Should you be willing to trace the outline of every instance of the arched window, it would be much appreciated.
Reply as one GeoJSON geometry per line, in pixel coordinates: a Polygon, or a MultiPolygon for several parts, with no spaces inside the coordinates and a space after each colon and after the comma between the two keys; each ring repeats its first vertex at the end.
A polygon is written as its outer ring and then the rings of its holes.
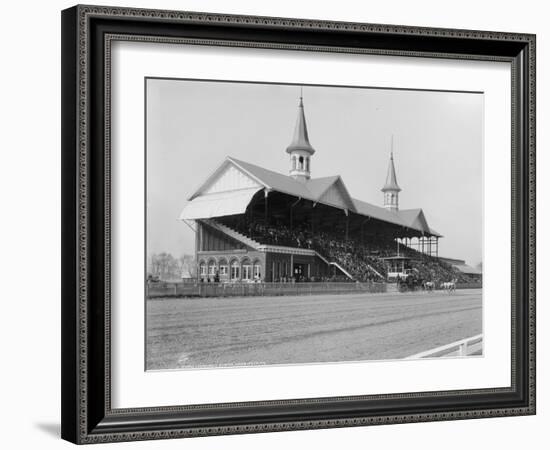
{"type": "Polygon", "coordinates": [[[304,158],[305,157],[301,156],[299,158],[299,169],[302,170],[304,169],[304,158]]]}
{"type": "Polygon", "coordinates": [[[259,260],[255,260],[253,266],[253,278],[256,280],[261,280],[261,264],[259,260]]]}
{"type": "Polygon", "coordinates": [[[292,169],[295,170],[296,168],[296,156],[292,156],[292,169]]]}
{"type": "Polygon", "coordinates": [[[242,279],[247,281],[252,279],[252,266],[250,261],[248,258],[244,258],[242,262],[242,279]]]}
{"type": "Polygon", "coordinates": [[[204,261],[201,261],[199,265],[199,273],[200,277],[205,277],[207,274],[207,267],[204,261]]]}
{"type": "Polygon", "coordinates": [[[308,156],[306,159],[306,171],[308,171],[309,173],[310,169],[310,159],[308,156]]]}
{"type": "Polygon", "coordinates": [[[221,279],[227,279],[228,277],[228,268],[227,261],[225,258],[221,258],[219,261],[219,274],[221,279]]]}
{"type": "Polygon", "coordinates": [[[211,279],[212,278],[215,276],[217,268],[215,259],[214,261],[212,258],[208,263],[208,275],[211,279]]]}
{"type": "Polygon", "coordinates": [[[240,266],[238,261],[234,259],[231,263],[230,270],[230,276],[232,281],[236,281],[240,280],[240,266]]]}

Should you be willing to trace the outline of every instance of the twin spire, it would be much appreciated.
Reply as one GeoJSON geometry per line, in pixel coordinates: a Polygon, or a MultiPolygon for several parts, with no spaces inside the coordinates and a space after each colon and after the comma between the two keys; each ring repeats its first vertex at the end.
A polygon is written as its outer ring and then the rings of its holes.
{"type": "Polygon", "coordinates": [[[391,191],[400,192],[401,190],[397,182],[393,156],[393,134],[391,137],[391,143],[390,160],[388,166],[386,181],[384,186],[381,190],[384,192],[391,191]]]}
{"type": "Polygon", "coordinates": [[[293,139],[291,143],[286,150],[290,155],[290,160],[291,164],[290,169],[290,175],[300,181],[306,181],[310,179],[310,158],[315,152],[314,148],[310,145],[304,110],[302,89],[300,95],[300,99],[296,124],[293,139]]]}
{"type": "MultiPolygon", "coordinates": [[[[310,158],[316,152],[309,141],[307,126],[304,109],[303,98],[303,88],[301,88],[300,93],[297,118],[293,138],[291,144],[287,147],[286,151],[290,156],[290,175],[296,179],[302,181],[306,181],[310,179],[310,158]]],[[[391,140],[391,148],[390,157],[385,184],[381,190],[384,194],[384,207],[393,211],[398,211],[398,195],[401,190],[397,182],[393,156],[393,134],[391,140]]]]}
{"type": "Polygon", "coordinates": [[[398,184],[395,169],[393,155],[393,134],[391,140],[391,144],[390,159],[387,172],[386,181],[384,186],[381,190],[384,194],[384,207],[391,211],[398,211],[399,207],[399,193],[401,189],[398,184]]]}
{"type": "Polygon", "coordinates": [[[287,153],[291,154],[297,150],[306,152],[310,155],[314,155],[315,151],[309,141],[308,133],[307,129],[307,125],[305,117],[303,101],[303,93],[301,88],[299,105],[298,109],[298,113],[293,139],[290,145],[286,149],[287,153]]]}

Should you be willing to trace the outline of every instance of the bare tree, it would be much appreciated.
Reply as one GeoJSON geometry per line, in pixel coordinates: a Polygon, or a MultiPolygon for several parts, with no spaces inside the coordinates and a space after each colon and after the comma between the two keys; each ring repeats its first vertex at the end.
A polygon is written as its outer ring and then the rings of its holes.
{"type": "Polygon", "coordinates": [[[174,258],[172,254],[164,252],[150,255],[149,267],[151,275],[157,277],[162,280],[172,280],[181,278],[181,263],[178,259],[174,258]]]}

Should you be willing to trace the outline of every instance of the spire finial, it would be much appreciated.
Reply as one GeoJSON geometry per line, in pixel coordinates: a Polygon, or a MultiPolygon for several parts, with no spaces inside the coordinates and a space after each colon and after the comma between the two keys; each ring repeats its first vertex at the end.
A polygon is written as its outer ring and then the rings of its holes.
{"type": "Polygon", "coordinates": [[[309,141],[308,132],[306,122],[304,109],[303,102],[303,86],[300,86],[300,100],[297,119],[294,134],[293,139],[286,151],[290,154],[291,153],[298,150],[309,153],[311,156],[315,151],[309,141]]]}
{"type": "Polygon", "coordinates": [[[290,171],[290,175],[296,179],[302,181],[306,181],[310,179],[310,164],[311,156],[316,152],[309,141],[308,133],[303,102],[303,86],[300,86],[300,98],[294,134],[291,144],[287,147],[286,152],[291,155],[290,160],[291,166],[290,171]]]}
{"type": "Polygon", "coordinates": [[[384,186],[382,189],[383,192],[392,191],[397,192],[401,191],[401,190],[398,184],[395,170],[393,154],[394,144],[394,136],[392,133],[391,137],[390,160],[388,166],[386,181],[384,186]]]}

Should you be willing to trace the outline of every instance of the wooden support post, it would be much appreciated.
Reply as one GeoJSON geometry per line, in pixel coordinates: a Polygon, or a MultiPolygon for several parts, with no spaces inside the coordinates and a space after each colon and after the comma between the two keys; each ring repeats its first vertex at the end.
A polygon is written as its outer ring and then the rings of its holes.
{"type": "Polygon", "coordinates": [[[314,207],[315,209],[315,203],[312,203],[311,216],[311,234],[314,235],[314,220],[315,216],[314,211],[315,213],[314,207]]]}
{"type": "Polygon", "coordinates": [[[346,216],[346,225],[345,236],[345,240],[348,241],[349,227],[349,216],[347,208],[345,211],[344,209],[346,216]]]}
{"type": "Polygon", "coordinates": [[[268,217],[268,190],[266,189],[264,189],[264,223],[267,227],[268,221],[267,223],[268,217]]]}

